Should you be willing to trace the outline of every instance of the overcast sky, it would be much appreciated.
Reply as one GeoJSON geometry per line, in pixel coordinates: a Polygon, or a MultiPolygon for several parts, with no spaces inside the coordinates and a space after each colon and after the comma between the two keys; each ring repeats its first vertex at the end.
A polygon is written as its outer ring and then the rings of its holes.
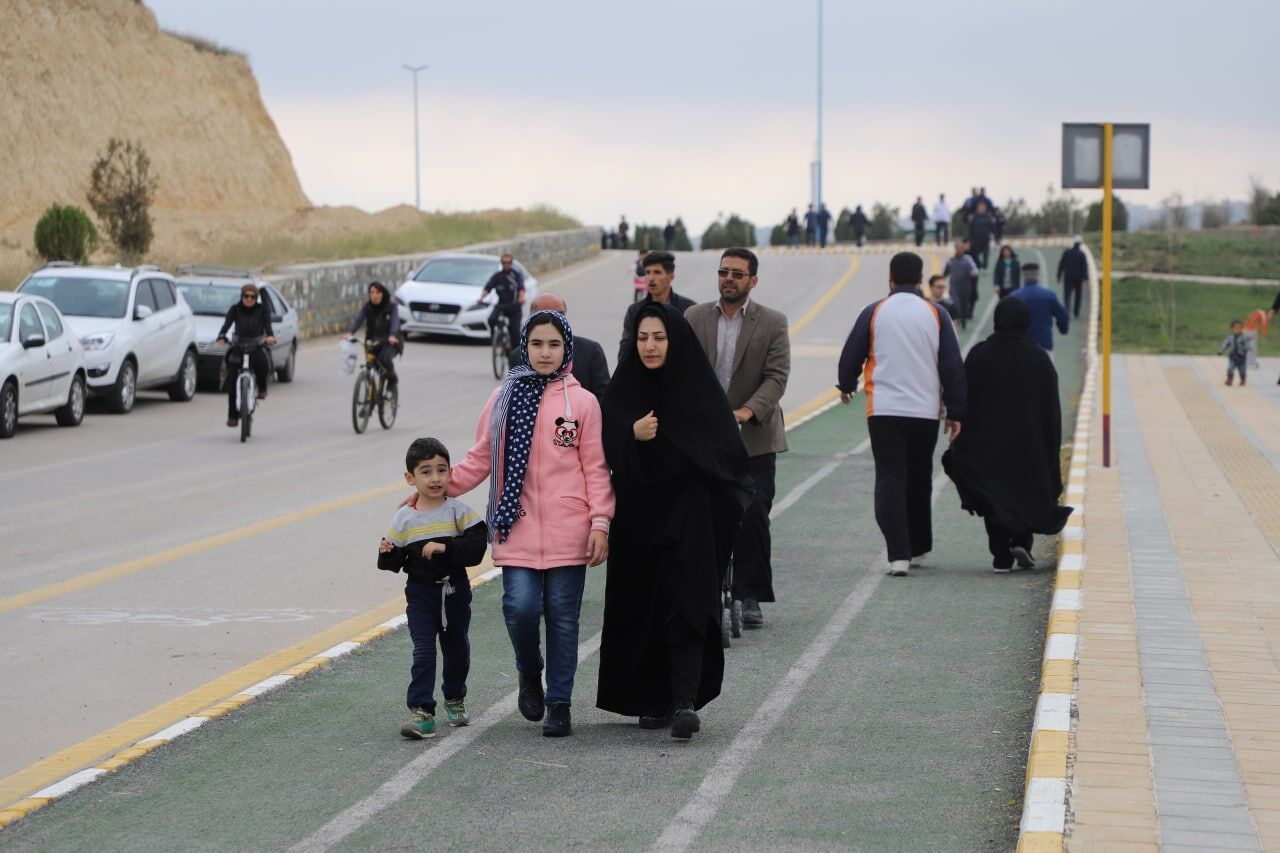
{"type": "MultiPolygon", "coordinates": [[[[203,35],[246,53],[312,203],[378,209],[413,200],[412,80],[402,64],[431,65],[420,77],[423,208],[453,210],[550,204],[588,222],[661,221],[680,213],[698,231],[719,212],[740,212],[763,225],[808,201],[808,170],[815,151],[816,0],[642,0],[633,4],[571,0],[474,0],[466,2],[303,0],[146,0],[165,28],[203,35]]],[[[972,184],[984,184],[998,203],[1019,195],[1036,204],[1059,178],[1061,122],[1113,120],[1152,123],[1152,187],[1129,198],[1151,206],[1176,190],[1188,198],[1245,197],[1250,174],[1280,186],[1280,98],[1276,94],[1280,3],[1269,0],[1220,0],[1212,2],[1113,0],[967,2],[827,0],[825,30],[825,196],[831,208],[882,200],[908,208],[917,194],[958,200],[972,184]]]]}

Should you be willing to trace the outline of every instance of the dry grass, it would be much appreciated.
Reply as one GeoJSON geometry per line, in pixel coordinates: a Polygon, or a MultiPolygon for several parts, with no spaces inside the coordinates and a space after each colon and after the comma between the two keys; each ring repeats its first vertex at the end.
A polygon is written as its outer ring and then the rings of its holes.
{"type": "Polygon", "coordinates": [[[162,33],[186,42],[199,51],[220,56],[236,56],[247,60],[247,55],[243,52],[226,46],[204,37],[188,33],[165,29],[161,29],[162,33]]]}

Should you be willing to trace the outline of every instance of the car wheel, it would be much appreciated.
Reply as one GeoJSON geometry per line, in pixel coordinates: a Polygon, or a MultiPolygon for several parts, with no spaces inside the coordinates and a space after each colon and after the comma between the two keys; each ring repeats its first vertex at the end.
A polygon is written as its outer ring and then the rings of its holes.
{"type": "Polygon", "coordinates": [[[177,377],[167,390],[171,400],[181,402],[190,401],[196,393],[197,379],[197,358],[194,351],[188,350],[184,355],[177,377]]]}
{"type": "Polygon", "coordinates": [[[55,411],[56,422],[61,426],[79,426],[83,420],[87,396],[86,383],[83,374],[77,374],[74,378],[68,396],[67,403],[55,411]]]}
{"type": "Polygon", "coordinates": [[[289,355],[284,365],[277,372],[277,380],[285,384],[293,380],[296,366],[297,344],[296,340],[291,346],[289,355]]]}
{"type": "Polygon", "coordinates": [[[6,439],[12,437],[16,431],[17,421],[17,392],[16,385],[12,382],[6,382],[0,390],[0,439],[6,439]]]}
{"type": "Polygon", "coordinates": [[[128,414],[132,409],[136,400],[137,370],[136,365],[131,358],[126,358],[120,368],[116,382],[109,393],[106,402],[107,411],[117,414],[128,414]]]}

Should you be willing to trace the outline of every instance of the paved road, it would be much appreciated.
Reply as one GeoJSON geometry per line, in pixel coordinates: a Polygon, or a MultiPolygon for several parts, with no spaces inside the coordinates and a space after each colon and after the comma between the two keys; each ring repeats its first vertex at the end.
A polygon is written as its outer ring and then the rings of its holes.
{"type": "MultiPolygon", "coordinates": [[[[583,610],[584,657],[575,694],[576,737],[550,741],[513,713],[510,650],[501,621],[498,584],[480,587],[473,606],[473,666],[468,700],[476,724],[425,743],[404,743],[398,736],[410,639],[400,631],[314,676],[217,721],[1,832],[0,849],[213,849],[403,849],[431,844],[472,849],[741,849],[747,842],[779,849],[954,850],[1011,849],[1016,837],[1027,742],[1053,572],[992,575],[980,522],[959,510],[953,490],[941,482],[935,515],[936,550],[929,567],[897,580],[882,574],[882,546],[871,511],[871,460],[865,452],[849,455],[867,436],[861,405],[833,410],[790,434],[792,449],[779,464],[779,495],[793,494],[822,470],[830,471],[775,521],[775,556],[780,602],[767,608],[768,628],[747,634],[728,652],[724,694],[704,711],[704,732],[688,745],[593,708],[598,657],[591,651],[602,613],[603,571],[590,572],[583,610]]],[[[1068,419],[1079,391],[1082,335],[1074,332],[1057,356],[1068,419]]],[[[364,552],[352,563],[353,589],[379,584],[364,552]]],[[[1052,543],[1038,542],[1037,555],[1046,566],[1053,561],[1052,543]]]]}
{"type": "MultiPolygon", "coordinates": [[[[125,418],[92,412],[79,429],[58,429],[49,418],[24,419],[15,438],[0,447],[4,463],[0,478],[0,662],[0,789],[6,776],[95,734],[109,730],[273,651],[298,643],[393,598],[395,590],[368,577],[368,550],[402,491],[402,451],[416,435],[435,434],[460,455],[470,443],[476,418],[493,385],[486,348],[457,343],[413,341],[402,362],[402,410],[394,430],[353,434],[349,416],[351,379],[336,372],[336,345],[321,341],[303,348],[295,383],[274,386],[246,446],[224,424],[224,397],[204,392],[191,404],[173,404],[162,395],[141,394],[136,411],[125,418]]],[[[856,261],[847,256],[764,257],[757,297],[787,313],[796,327],[793,378],[783,404],[793,410],[830,389],[836,352],[857,311],[886,285],[888,255],[867,255],[856,261]]],[[[630,253],[617,252],[548,277],[544,285],[564,294],[577,331],[602,342],[612,361],[630,292],[630,253]]],[[[676,290],[700,300],[714,298],[716,254],[680,255],[676,290]]]]}

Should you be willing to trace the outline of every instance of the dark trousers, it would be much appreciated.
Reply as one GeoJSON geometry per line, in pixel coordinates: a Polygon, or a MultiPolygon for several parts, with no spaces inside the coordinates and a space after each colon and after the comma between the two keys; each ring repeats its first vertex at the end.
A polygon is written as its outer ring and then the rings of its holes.
{"type": "Polygon", "coordinates": [[[920,246],[923,244],[925,231],[923,223],[917,223],[914,230],[915,238],[915,245],[920,246]]]}
{"type": "Polygon", "coordinates": [[[856,245],[860,247],[864,245],[865,231],[855,229],[855,241],[856,245]]]}
{"type": "Polygon", "coordinates": [[[733,597],[738,600],[750,598],[758,601],[775,602],[772,584],[770,515],[776,492],[776,452],[750,458],[750,472],[755,484],[754,498],[746,510],[735,539],[733,562],[733,597]]]}
{"type": "MultiPolygon", "coordinates": [[[[256,379],[258,394],[265,393],[268,383],[270,364],[267,352],[260,348],[253,350],[250,354],[250,362],[256,379]]],[[[234,419],[239,417],[236,400],[239,368],[228,365],[226,384],[228,395],[228,417],[234,419]]]]}
{"type": "Polygon", "coordinates": [[[452,587],[440,582],[434,583],[410,579],[405,588],[409,632],[413,642],[413,660],[406,702],[409,708],[423,708],[429,713],[435,714],[436,704],[433,693],[436,673],[436,645],[438,636],[443,659],[442,676],[442,693],[445,701],[461,700],[467,695],[466,682],[470,666],[469,629],[472,595],[468,581],[454,580],[452,587]]]}
{"type": "Polygon", "coordinates": [[[986,269],[989,257],[990,241],[989,237],[984,239],[972,239],[972,244],[971,253],[979,269],[986,269]]]}
{"type": "Polygon", "coordinates": [[[377,360],[387,374],[389,387],[395,387],[398,382],[398,377],[395,370],[394,363],[394,359],[396,355],[396,348],[389,344],[383,344],[377,349],[376,356],[377,360]]]}
{"type": "Polygon", "coordinates": [[[933,455],[939,432],[939,421],[930,419],[879,415],[867,418],[875,469],[875,517],[885,538],[889,562],[907,560],[932,550],[931,512],[933,455]]]}
{"type": "Polygon", "coordinates": [[[703,643],[677,643],[669,646],[671,665],[671,684],[674,710],[694,707],[700,682],[704,651],[703,643]]]}
{"type": "Polygon", "coordinates": [[[489,328],[496,328],[498,323],[505,322],[508,328],[510,349],[508,351],[510,364],[515,367],[515,361],[519,358],[520,336],[520,328],[523,315],[523,307],[518,304],[514,305],[495,305],[489,317],[489,328]]]}
{"type": "Polygon", "coordinates": [[[541,627],[545,615],[547,641],[545,698],[547,703],[570,703],[578,661],[579,620],[586,575],[586,565],[540,570],[509,566],[503,567],[503,614],[515,655],[517,672],[530,676],[540,674],[544,667],[541,645],[541,627]]]}
{"type": "Polygon", "coordinates": [[[825,248],[827,241],[828,228],[821,226],[820,225],[818,231],[820,247],[825,248]]]}
{"type": "Polygon", "coordinates": [[[948,241],[949,237],[949,223],[940,221],[935,223],[935,236],[937,245],[942,245],[948,241]]]}
{"type": "Polygon", "coordinates": [[[1229,382],[1233,381],[1235,371],[1239,371],[1242,384],[1246,382],[1247,378],[1247,356],[1230,355],[1228,358],[1227,381],[1229,382]]]}
{"type": "Polygon", "coordinates": [[[815,245],[815,231],[806,228],[805,235],[805,246],[811,246],[815,245]]]}
{"type": "Polygon", "coordinates": [[[993,558],[993,567],[1005,569],[1013,567],[1014,559],[1011,551],[1012,547],[1019,546],[1031,551],[1033,534],[1017,535],[988,519],[984,519],[986,529],[988,537],[989,549],[993,558]]]}
{"type": "Polygon", "coordinates": [[[1078,318],[1080,313],[1083,291],[1083,280],[1064,280],[1064,306],[1073,313],[1073,317],[1078,318]]]}

